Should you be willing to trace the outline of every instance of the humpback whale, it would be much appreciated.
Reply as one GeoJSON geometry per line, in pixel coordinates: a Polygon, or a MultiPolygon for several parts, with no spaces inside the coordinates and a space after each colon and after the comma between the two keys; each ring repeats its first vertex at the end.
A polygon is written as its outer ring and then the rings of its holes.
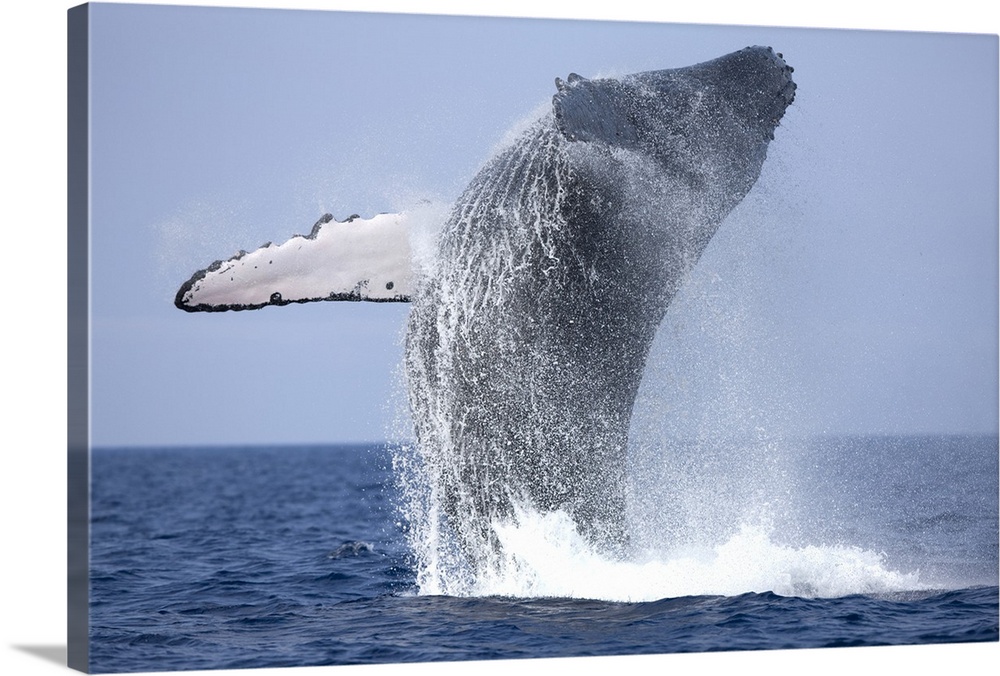
{"type": "Polygon", "coordinates": [[[494,528],[500,523],[516,521],[519,508],[568,513],[582,535],[613,556],[627,552],[625,453],[632,409],[654,334],[681,283],[724,219],[756,183],[773,134],[796,92],[791,69],[770,47],[750,47],[697,65],[610,78],[557,77],[551,109],[484,165],[450,210],[438,232],[433,260],[415,266],[407,234],[408,213],[334,221],[328,214],[306,235],[217,262],[193,275],[177,292],[175,306],[188,311],[240,310],[318,300],[411,301],[405,340],[405,377],[420,462],[439,532],[448,531],[473,570],[489,566],[500,546],[494,528]]]}

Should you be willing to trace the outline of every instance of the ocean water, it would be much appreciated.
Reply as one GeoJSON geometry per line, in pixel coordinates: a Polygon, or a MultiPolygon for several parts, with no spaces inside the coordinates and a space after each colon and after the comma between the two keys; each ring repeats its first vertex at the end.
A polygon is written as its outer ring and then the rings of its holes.
{"type": "Polygon", "coordinates": [[[518,523],[498,527],[511,558],[502,573],[449,595],[446,569],[415,556],[392,467],[393,450],[385,446],[245,447],[94,449],[92,456],[90,667],[94,672],[120,672],[851,646],[998,641],[998,437],[964,437],[841,437],[783,443],[780,463],[756,473],[726,466],[721,458],[740,455],[742,441],[707,448],[677,443],[659,466],[647,453],[633,486],[634,549],[627,560],[608,560],[577,536],[565,515],[521,513],[518,523]],[[697,474],[693,459],[703,459],[704,485],[680,485],[677,473],[697,474]]]}

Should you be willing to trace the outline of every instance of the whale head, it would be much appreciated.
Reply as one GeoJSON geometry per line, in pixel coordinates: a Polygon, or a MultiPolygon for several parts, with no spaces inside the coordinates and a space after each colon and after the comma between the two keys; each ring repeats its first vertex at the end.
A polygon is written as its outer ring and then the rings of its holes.
{"type": "Polygon", "coordinates": [[[570,142],[594,143],[638,152],[656,161],[666,174],[696,190],[707,191],[725,212],[741,200],[756,181],[775,130],[794,97],[796,86],[791,77],[793,69],[769,47],[750,47],[706,62],[682,68],[642,72],[615,79],[588,79],[572,73],[566,81],[557,78],[553,107],[557,127],[570,142]]]}

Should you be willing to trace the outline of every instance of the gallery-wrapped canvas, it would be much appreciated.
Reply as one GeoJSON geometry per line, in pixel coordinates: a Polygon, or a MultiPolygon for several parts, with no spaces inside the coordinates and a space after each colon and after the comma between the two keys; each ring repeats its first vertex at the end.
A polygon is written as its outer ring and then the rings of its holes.
{"type": "Polygon", "coordinates": [[[113,4],[93,3],[69,11],[69,664],[80,671],[108,673],[998,641],[997,36],[113,4]]]}

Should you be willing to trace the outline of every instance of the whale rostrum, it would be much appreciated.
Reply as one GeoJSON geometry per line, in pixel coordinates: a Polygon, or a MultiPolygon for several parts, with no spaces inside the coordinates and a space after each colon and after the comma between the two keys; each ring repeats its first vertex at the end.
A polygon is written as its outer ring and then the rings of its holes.
{"type": "Polygon", "coordinates": [[[412,301],[405,339],[405,375],[424,487],[441,510],[429,510],[423,527],[450,534],[474,570],[494,565],[499,546],[495,525],[516,520],[519,507],[568,513],[582,535],[612,556],[627,552],[625,453],[632,408],[655,332],[680,285],[726,216],[756,183],[773,134],[796,91],[791,68],[769,47],[750,47],[698,65],[611,78],[557,77],[551,109],[482,167],[456,202],[437,233],[432,265],[414,265],[407,234],[408,212],[338,222],[326,217],[307,235],[213,264],[182,285],[174,303],[187,311],[239,310],[315,300],[412,301]]]}

